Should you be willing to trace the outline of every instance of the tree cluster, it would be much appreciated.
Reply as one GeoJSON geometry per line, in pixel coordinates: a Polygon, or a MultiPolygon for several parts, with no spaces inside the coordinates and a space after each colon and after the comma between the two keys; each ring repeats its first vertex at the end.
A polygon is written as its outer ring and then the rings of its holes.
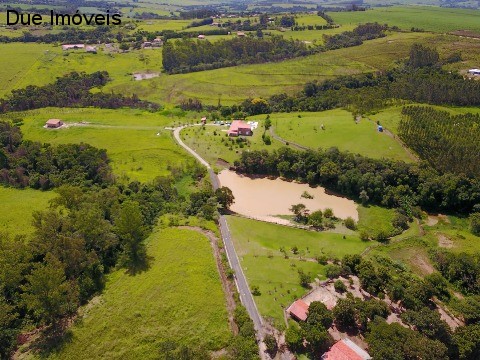
{"type": "Polygon", "coordinates": [[[154,110],[159,109],[158,105],[140,100],[135,94],[129,97],[118,94],[98,92],[94,93],[90,92],[91,89],[103,87],[109,81],[109,74],[105,71],[101,71],[90,74],[80,73],[74,72],[57,79],[54,83],[43,86],[34,86],[30,85],[23,89],[13,90],[11,94],[6,98],[0,100],[0,112],[22,111],[47,107],[86,107],[91,106],[103,108],[110,108],[114,109],[123,107],[142,108],[154,110]]]}
{"type": "Polygon", "coordinates": [[[215,42],[186,39],[175,41],[168,41],[163,48],[163,66],[166,71],[171,74],[176,73],[185,73],[239,65],[249,63],[261,63],[274,61],[278,61],[311,54],[315,50],[307,48],[305,44],[299,41],[291,40],[287,40],[280,36],[273,36],[267,39],[248,37],[225,40],[215,42]]]}

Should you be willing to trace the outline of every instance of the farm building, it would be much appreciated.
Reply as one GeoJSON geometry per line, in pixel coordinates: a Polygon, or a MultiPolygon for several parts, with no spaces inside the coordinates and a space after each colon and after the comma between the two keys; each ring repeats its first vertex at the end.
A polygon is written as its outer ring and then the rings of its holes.
{"type": "Polygon", "coordinates": [[[240,37],[244,37],[247,35],[243,32],[237,32],[237,36],[240,37]]]}
{"type": "Polygon", "coordinates": [[[307,316],[309,305],[302,300],[300,299],[294,302],[287,310],[291,317],[300,321],[305,321],[307,318],[307,316]]]}
{"type": "Polygon", "coordinates": [[[85,47],[85,45],[83,44],[64,44],[66,45],[62,45],[62,50],[66,51],[71,50],[84,49],[85,47]]]}
{"type": "Polygon", "coordinates": [[[87,53],[91,53],[96,54],[97,52],[97,47],[95,46],[86,46],[85,50],[86,50],[87,53]]]}
{"type": "Polygon", "coordinates": [[[205,35],[198,35],[198,39],[202,40],[206,38],[205,35]]]}
{"type": "Polygon", "coordinates": [[[321,358],[323,360],[368,360],[372,359],[370,355],[349,339],[344,339],[339,341],[332,346],[329,351],[323,354],[321,358]]]}
{"type": "Polygon", "coordinates": [[[234,137],[241,136],[252,136],[253,134],[252,130],[250,125],[247,124],[241,120],[234,120],[230,126],[228,133],[228,136],[234,137]]]}
{"type": "Polygon", "coordinates": [[[480,75],[480,69],[475,69],[477,68],[468,70],[468,73],[472,75],[480,75]]]}
{"type": "Polygon", "coordinates": [[[46,127],[49,128],[57,128],[61,127],[64,123],[61,120],[57,119],[49,119],[46,123],[46,127]]]}
{"type": "Polygon", "coordinates": [[[203,117],[201,118],[201,122],[204,126],[205,125],[207,121],[207,117],[203,117]]]}

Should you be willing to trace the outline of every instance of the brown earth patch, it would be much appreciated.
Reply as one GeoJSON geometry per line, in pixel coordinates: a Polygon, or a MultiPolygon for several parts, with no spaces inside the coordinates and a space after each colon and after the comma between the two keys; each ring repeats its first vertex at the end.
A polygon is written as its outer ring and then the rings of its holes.
{"type": "Polygon", "coordinates": [[[453,241],[445,235],[440,233],[437,234],[438,240],[438,246],[444,248],[452,248],[454,245],[453,241]]]}

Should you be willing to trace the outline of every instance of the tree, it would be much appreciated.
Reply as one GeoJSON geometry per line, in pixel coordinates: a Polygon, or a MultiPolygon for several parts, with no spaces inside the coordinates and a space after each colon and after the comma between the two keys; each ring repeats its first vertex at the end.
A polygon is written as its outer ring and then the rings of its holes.
{"type": "Polygon", "coordinates": [[[423,278],[428,287],[431,287],[433,295],[438,297],[441,299],[450,299],[450,294],[448,288],[449,285],[446,279],[438,272],[433,273],[428,275],[423,278]]]}
{"type": "Polygon", "coordinates": [[[339,327],[345,328],[356,327],[356,316],[355,301],[352,299],[347,297],[347,298],[338,300],[337,304],[333,310],[333,314],[335,318],[335,322],[337,323],[339,327]]]}
{"type": "Polygon", "coordinates": [[[332,209],[330,208],[326,208],[328,209],[325,209],[323,213],[324,217],[329,219],[334,217],[334,214],[332,209]]]}
{"type": "Polygon", "coordinates": [[[387,324],[383,319],[377,318],[369,324],[366,340],[369,345],[370,353],[375,359],[390,360],[412,360],[416,359],[431,360],[448,360],[447,347],[439,341],[426,338],[416,331],[404,327],[397,323],[387,324]]]}
{"type": "Polygon", "coordinates": [[[431,339],[440,341],[445,344],[450,344],[452,334],[449,325],[445,321],[441,320],[440,315],[437,311],[431,310],[425,307],[418,311],[408,310],[401,315],[401,319],[407,323],[407,324],[415,326],[415,329],[424,335],[431,339]]]}
{"type": "Polygon", "coordinates": [[[310,286],[311,278],[309,274],[305,273],[302,269],[298,269],[299,279],[300,285],[305,288],[310,288],[310,286]]]}
{"type": "Polygon", "coordinates": [[[351,217],[347,217],[349,218],[345,219],[344,223],[347,228],[351,230],[356,230],[356,225],[355,220],[351,217]]]}
{"type": "Polygon", "coordinates": [[[288,347],[292,352],[299,352],[303,347],[303,339],[304,339],[302,330],[296,323],[292,322],[293,323],[290,323],[288,328],[286,331],[285,336],[285,340],[288,347]]]}
{"type": "Polygon", "coordinates": [[[362,205],[366,205],[368,202],[370,198],[369,197],[367,192],[364,189],[360,192],[359,197],[360,201],[361,199],[362,205]]]}
{"type": "Polygon", "coordinates": [[[78,302],[78,290],[75,283],[67,282],[62,263],[48,253],[44,263],[35,265],[31,273],[26,276],[27,283],[23,287],[24,292],[23,297],[24,303],[27,309],[47,324],[55,324],[59,317],[66,315],[76,309],[78,302]]]}
{"type": "Polygon", "coordinates": [[[339,279],[334,282],[334,287],[335,291],[339,292],[340,293],[344,293],[347,289],[344,283],[339,279]]]}
{"type": "Polygon", "coordinates": [[[362,263],[362,259],[361,255],[357,254],[350,255],[348,254],[343,257],[342,261],[342,265],[349,268],[354,275],[358,274],[358,266],[362,263]]]}
{"type": "Polygon", "coordinates": [[[327,308],[322,302],[318,301],[314,301],[309,305],[308,312],[306,323],[315,327],[320,327],[324,329],[330,328],[333,322],[333,316],[331,311],[327,309],[327,308]]]}
{"type": "Polygon", "coordinates": [[[266,334],[268,335],[265,335],[264,340],[263,340],[266,346],[268,354],[269,354],[271,358],[275,358],[275,356],[278,350],[278,345],[276,340],[274,336],[270,334],[266,334]]]}
{"type": "Polygon", "coordinates": [[[16,327],[16,322],[18,314],[14,312],[14,307],[9,305],[1,296],[0,299],[0,359],[9,359],[15,344],[16,336],[19,330],[16,327]]]}
{"type": "Polygon", "coordinates": [[[470,228],[471,232],[475,235],[480,236],[480,212],[474,212],[476,213],[472,213],[469,218],[470,220],[470,228]]]}
{"type": "Polygon", "coordinates": [[[123,247],[122,262],[132,273],[145,269],[148,265],[148,259],[145,245],[143,242],[145,235],[144,219],[138,202],[127,200],[121,206],[114,220],[115,227],[115,231],[119,238],[123,247]]]}
{"type": "Polygon", "coordinates": [[[327,351],[329,347],[333,344],[333,340],[325,328],[310,326],[307,324],[304,329],[304,337],[308,345],[308,350],[313,354],[316,359],[320,358],[321,355],[327,351]]]}
{"type": "Polygon", "coordinates": [[[295,221],[300,222],[305,222],[305,221],[307,218],[306,214],[308,213],[308,210],[307,210],[305,205],[300,203],[298,204],[292,205],[290,209],[289,210],[294,213],[295,217],[295,221]]]}
{"type": "Polygon", "coordinates": [[[323,214],[321,210],[318,210],[311,213],[308,218],[308,224],[312,226],[317,229],[321,229],[323,226],[323,214]]]}
{"type": "Polygon", "coordinates": [[[223,186],[215,191],[215,195],[219,204],[221,205],[223,209],[228,210],[233,203],[234,203],[234,198],[235,200],[233,193],[230,188],[223,186]]]}
{"type": "Polygon", "coordinates": [[[418,68],[432,66],[438,63],[439,59],[439,55],[437,51],[424,46],[420,44],[413,44],[410,51],[409,59],[408,64],[414,68],[418,68]]]}
{"type": "Polygon", "coordinates": [[[457,329],[453,336],[453,340],[455,347],[456,358],[463,360],[476,360],[480,358],[480,325],[469,325],[462,327],[457,328],[457,329]]]}
{"type": "Polygon", "coordinates": [[[266,130],[267,130],[271,127],[272,123],[269,115],[267,115],[267,117],[264,122],[265,131],[266,130]]]}

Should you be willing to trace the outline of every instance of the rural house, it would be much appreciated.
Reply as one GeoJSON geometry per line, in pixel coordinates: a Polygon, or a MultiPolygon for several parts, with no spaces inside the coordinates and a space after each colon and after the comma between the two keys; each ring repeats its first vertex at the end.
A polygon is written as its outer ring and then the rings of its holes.
{"type": "Polygon", "coordinates": [[[49,119],[46,123],[46,127],[49,128],[57,128],[61,127],[64,123],[61,120],[57,119],[49,119]]]}
{"type": "Polygon", "coordinates": [[[344,339],[339,341],[332,346],[329,351],[323,354],[321,358],[323,360],[368,360],[372,359],[370,355],[349,339],[344,339]]]}
{"type": "Polygon", "coordinates": [[[309,305],[302,300],[300,299],[294,302],[287,310],[291,317],[297,320],[301,321],[305,321],[307,318],[307,316],[309,305]]]}
{"type": "Polygon", "coordinates": [[[66,45],[62,45],[62,50],[66,51],[71,50],[84,49],[85,47],[85,45],[83,44],[64,44],[66,45]]]}
{"type": "Polygon", "coordinates": [[[228,132],[228,136],[232,137],[243,136],[252,136],[253,134],[252,130],[250,125],[247,124],[241,120],[234,120],[231,125],[228,132]]]}

